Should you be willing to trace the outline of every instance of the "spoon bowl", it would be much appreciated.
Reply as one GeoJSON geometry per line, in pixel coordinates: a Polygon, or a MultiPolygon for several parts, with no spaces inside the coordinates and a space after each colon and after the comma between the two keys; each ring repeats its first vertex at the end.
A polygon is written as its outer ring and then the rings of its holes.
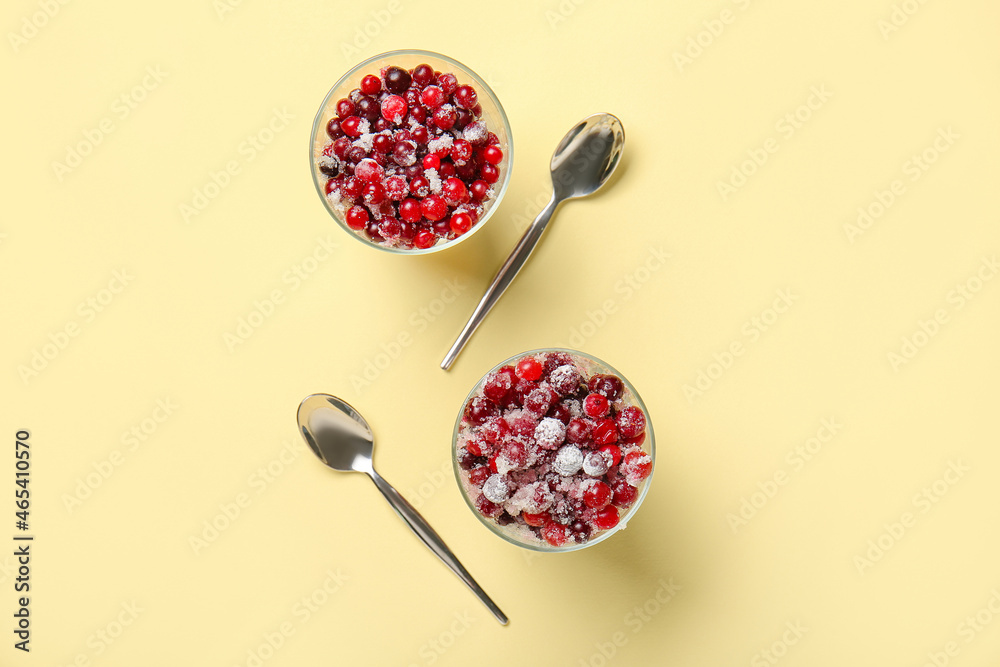
{"type": "Polygon", "coordinates": [[[300,432],[311,449],[326,466],[342,472],[362,472],[368,475],[396,512],[421,540],[474,592],[500,623],[506,625],[509,620],[476,582],[435,531],[408,501],[390,484],[375,471],[372,460],[374,441],[372,430],[360,413],[343,400],[327,394],[314,394],[306,397],[300,404],[297,413],[297,420],[300,432]]]}
{"type": "Polygon", "coordinates": [[[497,272],[491,284],[440,365],[445,370],[449,369],[472,335],[517,275],[538,243],[556,209],[563,200],[591,195],[606,183],[619,164],[625,141],[623,126],[618,118],[607,112],[587,117],[575,125],[558,144],[550,163],[553,191],[551,199],[527,229],[507,259],[497,272]]]}

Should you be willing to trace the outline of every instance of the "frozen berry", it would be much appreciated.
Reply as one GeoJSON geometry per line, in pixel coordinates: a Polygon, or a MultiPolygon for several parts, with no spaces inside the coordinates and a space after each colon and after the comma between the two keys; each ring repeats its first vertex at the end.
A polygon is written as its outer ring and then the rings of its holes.
{"type": "Polygon", "coordinates": [[[562,422],[554,418],[546,417],[540,421],[534,431],[533,436],[538,446],[543,449],[552,450],[557,448],[564,442],[566,430],[562,422]]]}
{"type": "Polygon", "coordinates": [[[441,106],[445,100],[445,95],[440,87],[431,85],[424,88],[421,94],[421,103],[428,108],[435,109],[441,106]]]}
{"type": "Polygon", "coordinates": [[[476,506],[480,513],[485,516],[491,518],[497,517],[502,511],[502,507],[499,505],[494,503],[483,495],[480,495],[476,502],[476,506]]]}
{"type": "Polygon", "coordinates": [[[639,492],[636,487],[629,484],[623,479],[619,478],[612,484],[613,496],[613,504],[619,507],[624,508],[630,507],[635,501],[639,492]]]}
{"type": "Polygon", "coordinates": [[[621,460],[622,456],[620,448],[617,445],[611,444],[599,447],[598,451],[608,457],[610,457],[610,464],[612,467],[618,465],[621,460]]]}
{"type": "Polygon", "coordinates": [[[542,365],[532,357],[525,357],[516,364],[515,371],[518,377],[534,382],[541,378],[543,371],[542,365]]]}
{"type": "Polygon", "coordinates": [[[470,85],[461,85],[456,88],[453,94],[453,97],[456,105],[464,109],[468,109],[474,107],[477,102],[477,93],[470,85]]]}
{"type": "Polygon", "coordinates": [[[624,390],[624,386],[620,379],[614,375],[602,374],[597,374],[592,377],[589,383],[589,388],[592,393],[600,394],[605,397],[610,401],[615,401],[620,398],[624,390]]]}
{"type": "Polygon", "coordinates": [[[583,405],[583,409],[586,414],[593,418],[602,417],[607,414],[610,407],[608,399],[601,394],[591,393],[585,399],[583,405]]]}
{"type": "Polygon", "coordinates": [[[619,434],[613,420],[606,418],[604,419],[599,419],[595,424],[592,436],[594,442],[598,447],[616,443],[619,438],[619,434]]]}
{"type": "Polygon", "coordinates": [[[568,538],[566,526],[560,524],[554,521],[551,521],[542,528],[542,537],[551,545],[557,547],[562,546],[566,543],[568,538]]]}
{"type": "Polygon", "coordinates": [[[368,212],[363,206],[351,206],[346,215],[346,221],[349,227],[354,230],[361,230],[365,228],[369,221],[369,216],[368,212]]]}
{"type": "Polygon", "coordinates": [[[462,212],[457,212],[451,216],[450,223],[450,227],[453,232],[458,235],[464,234],[471,229],[472,223],[470,216],[466,213],[462,212]]]}
{"type": "Polygon", "coordinates": [[[612,490],[606,483],[599,481],[595,481],[588,486],[584,492],[583,499],[586,505],[591,508],[600,509],[611,503],[613,494],[612,490]]]}
{"type": "Polygon", "coordinates": [[[496,146],[491,145],[484,148],[482,152],[483,159],[490,164],[495,165],[499,165],[503,158],[503,152],[496,146]]]}
{"type": "Polygon", "coordinates": [[[437,77],[437,82],[443,92],[447,95],[451,95],[456,89],[458,85],[456,75],[449,73],[444,73],[437,77]]]}
{"type": "Polygon", "coordinates": [[[568,423],[566,430],[566,437],[567,441],[577,444],[585,443],[591,439],[592,427],[591,423],[583,419],[575,418],[568,423]]]}
{"type": "Polygon", "coordinates": [[[421,209],[423,216],[432,221],[436,221],[440,220],[446,216],[448,209],[447,204],[443,198],[437,195],[428,195],[421,202],[421,209]]]}
{"type": "Polygon", "coordinates": [[[613,528],[619,524],[619,516],[617,508],[612,504],[597,511],[593,521],[594,525],[601,529],[606,530],[613,528]]]}
{"type": "Polygon", "coordinates": [[[381,81],[376,75],[368,74],[361,79],[360,86],[361,92],[367,95],[373,95],[377,93],[381,90],[381,81]]]}
{"type": "Polygon", "coordinates": [[[582,468],[583,462],[583,455],[580,449],[573,445],[566,445],[559,450],[553,462],[552,466],[555,471],[562,476],[567,477],[574,475],[582,468]]]}
{"type": "Polygon", "coordinates": [[[621,471],[624,475],[627,482],[633,486],[637,486],[652,472],[652,460],[649,454],[638,450],[633,450],[624,455],[622,461],[621,471]]]}
{"type": "Polygon", "coordinates": [[[433,68],[427,64],[420,64],[415,67],[412,72],[412,82],[422,87],[428,85],[433,80],[434,74],[433,68]]]}
{"type": "Polygon", "coordinates": [[[383,100],[381,104],[381,116],[391,123],[396,125],[400,124],[407,113],[408,107],[405,99],[397,95],[390,95],[383,100]]]}
{"type": "Polygon", "coordinates": [[[645,416],[641,409],[636,406],[629,406],[622,409],[615,417],[615,421],[619,434],[624,438],[634,438],[645,432],[646,421],[645,416]]]}
{"type": "Polygon", "coordinates": [[[527,525],[534,527],[541,527],[551,520],[547,512],[543,512],[534,514],[526,512],[522,512],[522,517],[527,525]]]}

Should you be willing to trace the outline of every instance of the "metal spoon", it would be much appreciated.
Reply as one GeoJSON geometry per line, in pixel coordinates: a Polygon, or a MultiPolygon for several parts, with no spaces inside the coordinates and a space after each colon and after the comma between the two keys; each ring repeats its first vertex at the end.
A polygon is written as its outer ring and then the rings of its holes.
{"type": "Polygon", "coordinates": [[[570,130],[555,149],[550,165],[554,190],[552,197],[523,235],[511,254],[500,268],[483,297],[441,364],[441,369],[449,369],[474,332],[519,272],[540,239],[558,205],[564,200],[592,194],[606,182],[618,165],[624,145],[624,131],[620,119],[610,114],[602,113],[587,117],[570,130]]]}
{"type": "Polygon", "coordinates": [[[302,401],[297,412],[297,419],[302,436],[322,462],[334,470],[361,472],[369,476],[393,508],[421,540],[450,567],[490,610],[500,623],[506,625],[509,620],[475,581],[437,534],[414,508],[385,480],[375,471],[372,460],[374,439],[371,429],[363,417],[346,402],[327,394],[312,394],[302,401]]]}

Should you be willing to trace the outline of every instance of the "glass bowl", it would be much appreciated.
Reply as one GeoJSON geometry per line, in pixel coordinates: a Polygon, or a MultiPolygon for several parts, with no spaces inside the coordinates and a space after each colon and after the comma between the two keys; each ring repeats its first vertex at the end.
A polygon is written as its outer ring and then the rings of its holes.
{"type": "MultiPolygon", "coordinates": [[[[465,501],[474,514],[489,530],[510,543],[532,550],[547,552],[574,551],[602,542],[624,528],[640,507],[648,491],[655,461],[655,440],[647,409],[633,385],[619,372],[602,360],[578,351],[559,348],[545,348],[521,353],[499,363],[479,380],[463,402],[453,432],[452,458],[455,475],[465,501]],[[539,445],[546,436],[543,429],[529,436],[532,421],[517,421],[526,417],[525,411],[518,414],[519,399],[511,399],[513,388],[500,400],[508,406],[501,408],[483,395],[484,386],[493,378],[491,392],[495,397],[507,385],[494,374],[506,367],[513,367],[530,356],[544,367],[538,386],[558,388],[559,398],[551,405],[567,404],[549,409],[547,416],[568,424],[571,413],[595,424],[600,421],[579,412],[588,393],[587,380],[596,375],[612,375],[621,380],[622,390],[619,398],[610,401],[610,413],[602,418],[610,418],[629,406],[637,407],[646,418],[643,436],[636,435],[626,441],[620,429],[615,430],[623,460],[603,474],[594,464],[572,473],[574,454],[558,463],[562,450],[571,446],[586,455],[599,449],[591,437],[580,437],[579,432],[572,434],[579,447],[557,434],[551,436],[544,450],[539,445]],[[597,509],[588,506],[580,497],[581,490],[595,484],[592,480],[604,482],[613,489],[619,484],[627,483],[634,491],[632,502],[620,506],[617,492],[610,507],[615,507],[619,515],[617,525],[604,529],[591,522],[597,509]],[[526,446],[527,463],[503,475],[497,475],[510,466],[511,459],[501,462],[495,472],[488,467],[510,436],[497,434],[489,420],[481,421],[484,414],[503,416],[508,425],[521,430],[522,443],[529,442],[526,446]],[[476,505],[484,499],[484,482],[474,483],[473,476],[483,480],[487,475],[500,477],[507,482],[506,492],[511,493],[510,479],[517,477],[514,487],[528,489],[522,492],[515,489],[507,500],[492,505],[504,508],[498,518],[484,516],[476,505]],[[578,539],[585,531],[555,531],[568,539],[562,544],[554,544],[544,538],[547,526],[566,504],[577,505],[572,512],[591,531],[578,539]],[[537,486],[533,490],[531,473],[524,473],[525,468],[531,468],[554,497],[554,503],[541,512],[527,515],[534,527],[524,520],[523,502],[530,497],[539,498],[537,486]],[[553,369],[566,364],[567,358],[583,377],[575,381],[572,373],[563,374],[561,388],[554,382],[553,369]],[[483,411],[470,415],[469,406],[477,396],[483,411]],[[648,466],[648,471],[640,481],[635,469],[636,464],[648,466]],[[470,442],[479,454],[469,451],[470,442]],[[629,451],[642,452],[629,458],[629,451]]],[[[621,499],[625,501],[632,492],[626,489],[621,499]]],[[[634,422],[622,429],[636,429],[634,422]]],[[[526,369],[525,376],[531,377],[530,369],[526,369]]],[[[539,418],[536,413],[531,419],[537,422],[539,418]]]]}
{"type": "Polygon", "coordinates": [[[485,225],[503,198],[509,184],[513,154],[512,134],[507,117],[496,95],[483,79],[472,70],[458,61],[434,52],[419,50],[396,50],[374,56],[353,67],[336,82],[324,99],[314,120],[310,142],[310,168],[316,188],[328,211],[344,230],[367,245],[392,253],[415,255],[435,252],[454,246],[468,238],[485,225]],[[320,171],[318,162],[326,145],[332,141],[325,130],[329,121],[337,117],[336,105],[339,100],[348,97],[352,90],[359,88],[361,80],[367,74],[379,75],[381,68],[395,65],[410,70],[420,64],[428,64],[437,72],[452,72],[458,80],[458,85],[469,84],[476,90],[482,110],[480,120],[499,138],[498,146],[503,152],[503,160],[498,166],[499,178],[492,186],[493,194],[486,201],[479,219],[467,232],[449,240],[441,240],[427,249],[398,247],[375,242],[366,235],[365,230],[355,231],[348,226],[345,219],[347,206],[332,203],[326,195],[325,187],[329,177],[320,171]]]}

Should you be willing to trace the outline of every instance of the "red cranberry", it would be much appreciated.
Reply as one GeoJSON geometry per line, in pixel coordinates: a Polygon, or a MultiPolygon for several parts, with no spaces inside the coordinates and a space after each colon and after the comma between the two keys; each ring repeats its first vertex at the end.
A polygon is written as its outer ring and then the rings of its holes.
{"type": "Polygon", "coordinates": [[[458,85],[457,79],[454,74],[449,73],[445,73],[437,76],[437,84],[446,95],[450,95],[455,92],[458,85]]]}
{"type": "Polygon", "coordinates": [[[371,183],[380,181],[384,176],[384,169],[371,159],[363,159],[358,164],[355,170],[355,175],[365,181],[371,183]]]}
{"type": "Polygon", "coordinates": [[[385,86],[389,92],[399,94],[405,93],[411,84],[411,76],[405,69],[395,66],[391,66],[384,72],[385,86]]]}
{"type": "Polygon", "coordinates": [[[482,465],[471,469],[469,477],[470,481],[478,487],[482,486],[492,473],[486,465],[482,465]]]}
{"type": "Polygon", "coordinates": [[[373,139],[373,150],[380,154],[386,154],[393,146],[393,141],[388,135],[380,134],[373,139]]]}
{"type": "Polygon", "coordinates": [[[360,86],[360,91],[366,95],[373,95],[377,93],[381,90],[381,81],[376,75],[368,74],[361,79],[360,86]]]}
{"type": "MultiPolygon", "coordinates": [[[[393,201],[401,201],[406,195],[408,188],[405,179],[399,176],[393,176],[385,180],[384,188],[387,196],[393,201]]],[[[411,223],[416,221],[407,221],[411,223]]]]}
{"type": "Polygon", "coordinates": [[[510,428],[505,419],[501,417],[491,417],[485,421],[481,428],[480,433],[488,444],[500,444],[510,433],[510,428]]]}
{"type": "Polygon", "coordinates": [[[382,237],[378,230],[379,221],[373,219],[368,224],[365,229],[366,234],[370,240],[376,243],[381,243],[385,241],[384,237],[382,237]]]}
{"type": "Polygon", "coordinates": [[[353,206],[347,211],[346,218],[347,225],[354,230],[360,230],[365,228],[369,221],[369,216],[368,212],[364,207],[355,205],[353,206]]]}
{"type": "Polygon", "coordinates": [[[383,118],[396,125],[400,124],[407,113],[408,108],[405,100],[401,97],[397,95],[390,95],[382,101],[380,110],[383,118]]]}
{"type": "Polygon", "coordinates": [[[498,517],[503,510],[501,506],[489,501],[485,496],[480,495],[476,502],[476,507],[483,516],[490,518],[498,517]]]}
{"type": "Polygon", "coordinates": [[[459,212],[452,215],[450,221],[450,227],[457,235],[461,235],[467,232],[471,229],[472,223],[470,216],[467,213],[459,212]]]}
{"type": "Polygon", "coordinates": [[[492,132],[488,132],[486,142],[489,145],[495,145],[499,144],[499,138],[496,134],[492,132]]]}
{"type": "Polygon", "coordinates": [[[618,465],[622,457],[621,449],[617,445],[611,444],[602,446],[597,450],[606,456],[604,457],[609,458],[612,467],[618,465]]]}
{"type": "Polygon", "coordinates": [[[380,204],[384,199],[384,189],[378,182],[373,182],[365,186],[362,193],[365,202],[370,206],[380,204]]]}
{"type": "Polygon", "coordinates": [[[563,424],[567,424],[572,418],[572,414],[570,406],[564,401],[553,406],[547,415],[547,416],[561,421],[563,424]]]}
{"type": "Polygon", "coordinates": [[[529,410],[539,415],[543,415],[548,412],[552,405],[559,397],[550,389],[540,385],[524,398],[524,407],[529,410]]]}
{"type": "Polygon", "coordinates": [[[501,404],[513,387],[514,381],[506,366],[489,375],[483,387],[483,392],[489,399],[498,404],[501,404]]]}
{"type": "Polygon", "coordinates": [[[470,109],[472,116],[477,119],[481,117],[483,111],[481,103],[478,103],[470,109]]]}
{"type": "MultiPolygon", "coordinates": [[[[418,145],[425,145],[429,139],[429,135],[426,127],[421,126],[413,129],[411,133],[411,137],[418,145]]],[[[422,108],[418,108],[423,113],[422,108]]],[[[412,110],[416,113],[417,109],[412,110]]]]}
{"type": "Polygon", "coordinates": [[[443,184],[441,193],[445,200],[450,205],[455,206],[468,202],[470,198],[468,191],[464,183],[460,179],[452,177],[447,179],[443,184]]]}
{"type": "Polygon", "coordinates": [[[547,512],[543,512],[535,514],[524,512],[521,515],[527,525],[534,527],[542,527],[552,519],[547,512]]]}
{"type": "Polygon", "coordinates": [[[611,502],[613,494],[612,490],[605,482],[597,481],[588,486],[582,497],[586,505],[591,508],[600,509],[606,506],[611,502]]]}
{"type": "Polygon", "coordinates": [[[589,540],[592,533],[591,527],[583,521],[577,520],[572,523],[569,527],[569,531],[575,542],[582,544],[589,540]]]}
{"type": "Polygon", "coordinates": [[[624,438],[634,438],[645,432],[646,423],[646,419],[641,409],[635,406],[629,406],[622,409],[615,418],[615,423],[619,433],[624,438]]]}
{"type": "Polygon", "coordinates": [[[638,492],[637,488],[629,484],[622,478],[618,478],[612,483],[613,497],[613,504],[623,508],[631,506],[637,498],[638,492]]]}
{"type": "Polygon", "coordinates": [[[593,434],[593,440],[596,445],[601,446],[612,444],[617,442],[619,438],[619,434],[612,419],[605,418],[597,421],[594,427],[593,434]]]}
{"type": "Polygon", "coordinates": [[[493,165],[499,165],[503,158],[503,152],[496,146],[491,145],[484,148],[482,152],[483,158],[485,161],[493,165]]]}
{"type": "Polygon", "coordinates": [[[500,452],[507,460],[513,468],[518,469],[523,468],[527,462],[527,452],[525,446],[520,442],[515,440],[505,443],[501,448],[500,452]]]}
{"type": "Polygon", "coordinates": [[[589,416],[595,418],[604,416],[608,413],[610,406],[608,399],[601,394],[592,393],[587,396],[583,403],[583,411],[589,416]]]}
{"type": "Polygon", "coordinates": [[[406,167],[415,164],[416,160],[416,144],[410,140],[404,140],[396,143],[393,149],[393,159],[398,165],[406,167]]]}
{"type": "Polygon", "coordinates": [[[485,125],[481,122],[476,121],[468,124],[463,130],[463,138],[474,145],[481,145],[486,142],[488,135],[488,131],[485,125]]]}
{"type": "Polygon", "coordinates": [[[474,107],[477,102],[477,93],[470,85],[461,85],[456,88],[453,94],[453,98],[457,106],[467,110],[474,107]]]}
{"type": "Polygon", "coordinates": [[[407,179],[411,180],[417,177],[422,176],[423,172],[422,166],[418,164],[414,164],[407,167],[403,168],[403,174],[407,179]]]}
{"type": "Polygon", "coordinates": [[[567,530],[566,526],[560,524],[552,520],[544,526],[542,530],[542,536],[549,544],[555,547],[563,546],[568,540],[567,530]]]}
{"type": "Polygon", "coordinates": [[[327,124],[326,129],[327,135],[332,139],[336,139],[345,135],[340,125],[341,121],[339,118],[332,118],[327,124]]]}
{"type": "Polygon", "coordinates": [[[449,130],[454,126],[457,116],[454,108],[449,105],[437,107],[433,115],[433,121],[436,126],[443,130],[449,130]]]}
{"type": "Polygon", "coordinates": [[[350,139],[342,136],[334,141],[332,145],[333,152],[338,158],[343,159],[345,158],[348,151],[352,145],[350,139]]]}
{"type": "Polygon", "coordinates": [[[422,163],[424,169],[431,169],[438,170],[441,164],[439,156],[435,154],[429,154],[424,156],[422,163]]]}
{"type": "Polygon", "coordinates": [[[419,176],[412,179],[409,186],[410,192],[417,197],[423,198],[428,196],[430,192],[429,182],[423,176],[419,176]]]}
{"type": "Polygon", "coordinates": [[[344,188],[344,193],[350,197],[355,198],[361,195],[365,184],[359,178],[352,176],[345,181],[344,188]]]}
{"type": "Polygon", "coordinates": [[[442,238],[447,238],[451,230],[450,229],[450,220],[447,218],[442,218],[441,220],[431,223],[431,228],[436,235],[442,238]]]}
{"type": "Polygon", "coordinates": [[[594,517],[593,524],[600,529],[607,530],[613,528],[619,523],[619,516],[617,508],[612,504],[597,511],[594,517]]]}
{"type": "Polygon", "coordinates": [[[347,159],[353,163],[357,163],[366,158],[368,154],[365,149],[359,146],[352,146],[347,153],[347,159]]]}
{"type": "Polygon", "coordinates": [[[497,167],[487,162],[480,167],[480,175],[483,180],[490,184],[496,183],[499,178],[499,171],[497,167]]]}
{"type": "Polygon", "coordinates": [[[437,237],[433,232],[426,230],[421,230],[416,233],[414,240],[415,247],[422,249],[427,249],[431,247],[436,243],[437,237]]]}
{"type": "Polygon", "coordinates": [[[374,132],[383,132],[391,128],[391,123],[384,118],[380,117],[376,119],[374,127],[374,132]]]}
{"type": "Polygon", "coordinates": [[[405,198],[400,202],[399,209],[399,214],[402,219],[408,222],[414,223],[419,222],[422,218],[422,214],[420,204],[416,199],[410,198],[405,198]]]}
{"type": "Polygon", "coordinates": [[[490,417],[497,416],[499,412],[498,406],[494,403],[483,397],[474,397],[467,406],[465,412],[465,419],[473,426],[480,426],[484,421],[490,417]]]}
{"type": "Polygon", "coordinates": [[[457,109],[456,114],[456,120],[454,125],[454,129],[459,130],[463,130],[473,119],[471,113],[465,109],[457,109]]]}
{"type": "Polygon", "coordinates": [[[390,217],[382,220],[379,225],[379,233],[385,238],[389,240],[394,240],[400,237],[402,230],[400,222],[394,218],[390,217]]]}
{"type": "Polygon", "coordinates": [[[652,470],[652,461],[650,456],[645,452],[638,450],[633,450],[624,455],[622,462],[622,469],[626,476],[626,480],[631,484],[636,485],[644,479],[649,476],[652,470]]]}
{"type": "Polygon", "coordinates": [[[359,137],[362,133],[360,127],[363,120],[357,116],[350,116],[341,121],[340,126],[343,132],[348,136],[355,138],[359,137]]]}
{"type": "Polygon", "coordinates": [[[568,424],[566,430],[566,440],[571,443],[578,444],[586,443],[590,439],[592,431],[592,426],[588,421],[578,418],[573,418],[568,424]]]}
{"type": "Polygon", "coordinates": [[[622,395],[624,388],[622,381],[614,375],[598,374],[592,377],[588,385],[591,392],[605,396],[610,401],[618,400],[622,395]]]}
{"type": "Polygon", "coordinates": [[[543,367],[537,360],[532,357],[525,357],[518,362],[515,369],[517,376],[523,379],[535,382],[541,378],[543,371],[543,367]]]}
{"type": "Polygon", "coordinates": [[[434,74],[433,68],[427,64],[419,64],[412,70],[412,82],[422,87],[426,86],[433,80],[434,74]]]}
{"type": "Polygon", "coordinates": [[[471,161],[464,162],[455,166],[455,174],[465,182],[472,182],[478,175],[478,167],[474,161],[470,160],[471,161]]]}
{"type": "Polygon", "coordinates": [[[333,191],[339,184],[335,178],[330,178],[326,183],[324,187],[325,194],[329,195],[331,191],[333,191]]]}
{"type": "Polygon", "coordinates": [[[423,214],[428,220],[435,221],[441,220],[447,214],[448,208],[447,204],[443,198],[437,195],[427,195],[421,202],[421,209],[423,214]]]}
{"type": "Polygon", "coordinates": [[[463,139],[456,139],[450,148],[450,154],[453,160],[457,163],[463,163],[471,159],[473,151],[471,143],[463,139]]]}
{"type": "Polygon", "coordinates": [[[455,167],[453,163],[449,161],[444,161],[446,162],[442,162],[441,168],[439,170],[439,175],[443,178],[447,178],[455,175],[455,167]]]}
{"type": "Polygon", "coordinates": [[[381,117],[380,106],[374,98],[365,96],[360,99],[357,103],[357,114],[363,118],[367,119],[371,123],[376,122],[381,117]]]}
{"type": "Polygon", "coordinates": [[[439,86],[430,85],[426,87],[421,93],[421,103],[425,106],[431,109],[435,109],[441,106],[444,102],[446,98],[444,93],[439,86]]]}
{"type": "Polygon", "coordinates": [[[471,198],[476,201],[481,201],[486,198],[490,185],[482,180],[476,180],[469,187],[471,198]]]}
{"type": "Polygon", "coordinates": [[[459,466],[465,470],[470,470],[483,460],[482,457],[477,456],[468,451],[463,454],[460,454],[459,461],[459,466]]]}
{"type": "Polygon", "coordinates": [[[340,100],[336,103],[336,111],[338,116],[342,119],[346,118],[354,114],[356,109],[355,104],[350,100],[345,98],[340,100]]]}

